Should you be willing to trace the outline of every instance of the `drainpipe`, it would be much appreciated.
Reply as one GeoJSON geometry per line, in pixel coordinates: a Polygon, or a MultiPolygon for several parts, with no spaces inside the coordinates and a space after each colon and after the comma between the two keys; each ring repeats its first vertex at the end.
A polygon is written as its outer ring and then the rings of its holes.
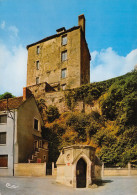
{"type": "Polygon", "coordinates": [[[15,162],[14,157],[14,149],[16,148],[14,148],[15,134],[15,109],[13,112],[13,177],[14,175],[14,160],[15,162]]]}

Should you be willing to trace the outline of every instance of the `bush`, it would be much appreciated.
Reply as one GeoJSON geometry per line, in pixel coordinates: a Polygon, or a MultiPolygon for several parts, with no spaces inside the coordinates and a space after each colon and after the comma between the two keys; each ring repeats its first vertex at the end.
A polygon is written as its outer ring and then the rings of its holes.
{"type": "Polygon", "coordinates": [[[67,120],[66,124],[71,127],[78,133],[78,137],[80,141],[85,141],[86,139],[86,126],[88,126],[90,122],[89,119],[89,117],[87,115],[83,114],[72,114],[67,120]]]}
{"type": "Polygon", "coordinates": [[[59,118],[60,115],[57,107],[51,105],[47,108],[46,113],[48,122],[50,122],[50,123],[54,121],[55,119],[59,118]]]}

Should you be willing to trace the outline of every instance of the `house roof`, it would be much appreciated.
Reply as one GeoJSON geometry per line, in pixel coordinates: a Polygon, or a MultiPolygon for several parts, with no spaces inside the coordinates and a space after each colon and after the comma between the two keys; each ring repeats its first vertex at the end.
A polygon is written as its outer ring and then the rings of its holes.
{"type": "Polygon", "coordinates": [[[56,37],[60,37],[59,36],[68,32],[71,32],[72,31],[80,28],[80,26],[75,26],[69,29],[64,31],[64,32],[57,34],[55,34],[51,36],[49,36],[43,39],[31,44],[26,46],[27,49],[30,47],[35,45],[46,41],[56,37]]]}
{"type": "MultiPolygon", "coordinates": [[[[19,97],[11,98],[8,99],[8,109],[15,109],[19,107],[24,101],[23,100],[23,96],[19,97]]],[[[2,99],[4,100],[0,100],[0,111],[8,110],[7,109],[7,99],[2,99]]]]}

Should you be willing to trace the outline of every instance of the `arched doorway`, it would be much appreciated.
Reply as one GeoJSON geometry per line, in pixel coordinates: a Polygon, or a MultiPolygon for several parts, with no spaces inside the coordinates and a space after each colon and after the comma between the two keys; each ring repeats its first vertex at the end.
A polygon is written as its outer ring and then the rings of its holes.
{"type": "Polygon", "coordinates": [[[85,161],[84,161],[81,157],[77,163],[76,168],[76,187],[79,188],[85,188],[86,186],[86,177],[87,165],[85,161]]]}

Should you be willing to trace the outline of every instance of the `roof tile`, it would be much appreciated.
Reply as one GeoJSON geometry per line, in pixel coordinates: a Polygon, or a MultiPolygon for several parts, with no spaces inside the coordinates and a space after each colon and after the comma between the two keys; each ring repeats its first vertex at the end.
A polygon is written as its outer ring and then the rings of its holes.
{"type": "MultiPolygon", "coordinates": [[[[21,96],[22,97],[9,98],[8,101],[8,109],[15,109],[19,107],[23,102],[23,97],[21,96]]],[[[0,111],[8,110],[7,109],[7,99],[2,99],[4,100],[0,100],[0,111]]]]}

